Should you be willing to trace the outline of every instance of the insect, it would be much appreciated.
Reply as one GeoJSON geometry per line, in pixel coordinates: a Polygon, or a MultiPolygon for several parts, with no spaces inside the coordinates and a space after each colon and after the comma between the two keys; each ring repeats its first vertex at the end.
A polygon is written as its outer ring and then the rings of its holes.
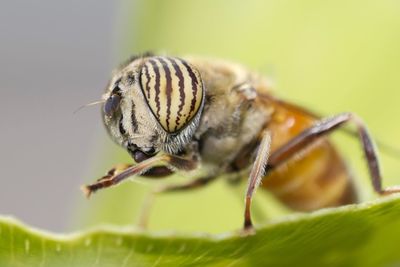
{"type": "Polygon", "coordinates": [[[132,58],[115,71],[103,97],[103,121],[112,139],[128,151],[134,160],[134,164],[120,164],[113,168],[95,183],[82,187],[87,196],[101,189],[116,185],[132,176],[148,176],[167,177],[174,173],[201,169],[203,175],[183,184],[164,187],[161,192],[187,190],[205,186],[220,177],[247,178],[248,184],[245,196],[244,229],[252,229],[251,208],[252,197],[258,187],[268,190],[287,206],[297,211],[308,211],[357,202],[357,194],[344,160],[327,138],[328,135],[348,122],[354,124],[364,152],[374,190],[381,195],[399,192],[400,187],[382,188],[378,161],[372,140],[362,120],[353,113],[343,113],[327,118],[321,118],[295,105],[278,99],[271,93],[268,80],[259,74],[250,71],[238,64],[212,59],[190,57],[182,58],[146,54],[132,58]]]}

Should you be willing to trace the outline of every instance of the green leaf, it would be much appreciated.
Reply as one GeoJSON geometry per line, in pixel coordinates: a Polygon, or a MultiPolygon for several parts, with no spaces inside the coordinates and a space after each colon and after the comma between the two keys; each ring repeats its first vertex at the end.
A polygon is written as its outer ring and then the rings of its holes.
{"type": "Polygon", "coordinates": [[[0,266],[174,266],[364,266],[398,266],[400,262],[399,244],[400,240],[400,197],[389,197],[372,202],[332,209],[326,209],[306,215],[297,215],[287,216],[279,222],[270,223],[258,228],[256,234],[248,236],[241,236],[234,232],[222,235],[193,234],[189,235],[177,235],[172,233],[156,235],[138,231],[131,228],[117,228],[103,227],[76,234],[60,235],[34,230],[10,218],[0,218],[0,266]]]}

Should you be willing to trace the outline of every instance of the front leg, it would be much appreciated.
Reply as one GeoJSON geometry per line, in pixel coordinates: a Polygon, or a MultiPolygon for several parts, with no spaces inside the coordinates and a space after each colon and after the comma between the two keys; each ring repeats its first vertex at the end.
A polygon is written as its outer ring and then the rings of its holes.
{"type": "Polygon", "coordinates": [[[98,182],[109,179],[114,176],[118,174],[131,167],[132,165],[133,164],[128,164],[120,163],[122,164],[118,164],[111,168],[105,175],[100,178],[96,180],[98,182]]]}
{"type": "Polygon", "coordinates": [[[125,180],[131,176],[143,174],[151,169],[156,167],[161,164],[165,164],[168,169],[172,169],[185,170],[187,171],[195,169],[198,165],[198,158],[195,154],[192,157],[188,158],[181,157],[168,154],[162,154],[162,155],[153,157],[143,161],[133,166],[129,165],[120,165],[120,168],[114,168],[105,176],[101,178],[95,183],[88,185],[83,186],[82,190],[88,198],[90,195],[98,190],[116,185],[125,180]]]}

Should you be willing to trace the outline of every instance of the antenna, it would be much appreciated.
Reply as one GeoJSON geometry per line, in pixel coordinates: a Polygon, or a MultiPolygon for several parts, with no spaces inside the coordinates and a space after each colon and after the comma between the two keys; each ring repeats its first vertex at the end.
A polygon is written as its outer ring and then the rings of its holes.
{"type": "Polygon", "coordinates": [[[92,106],[99,104],[101,104],[105,102],[105,100],[98,100],[100,101],[95,101],[81,106],[72,113],[75,114],[84,108],[92,106]]]}

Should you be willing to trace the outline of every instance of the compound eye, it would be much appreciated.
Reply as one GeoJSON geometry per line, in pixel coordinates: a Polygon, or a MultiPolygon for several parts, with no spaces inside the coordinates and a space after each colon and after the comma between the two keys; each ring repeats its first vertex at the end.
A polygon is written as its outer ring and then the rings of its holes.
{"type": "Polygon", "coordinates": [[[106,101],[104,105],[103,112],[104,110],[105,115],[111,117],[119,107],[121,99],[121,96],[117,94],[112,94],[106,101]]]}
{"type": "Polygon", "coordinates": [[[189,124],[201,108],[204,96],[204,89],[200,73],[192,66],[185,61],[177,58],[163,57],[150,57],[143,65],[141,69],[140,80],[141,88],[149,107],[155,117],[164,130],[168,133],[175,133],[179,131],[189,124]]]}

